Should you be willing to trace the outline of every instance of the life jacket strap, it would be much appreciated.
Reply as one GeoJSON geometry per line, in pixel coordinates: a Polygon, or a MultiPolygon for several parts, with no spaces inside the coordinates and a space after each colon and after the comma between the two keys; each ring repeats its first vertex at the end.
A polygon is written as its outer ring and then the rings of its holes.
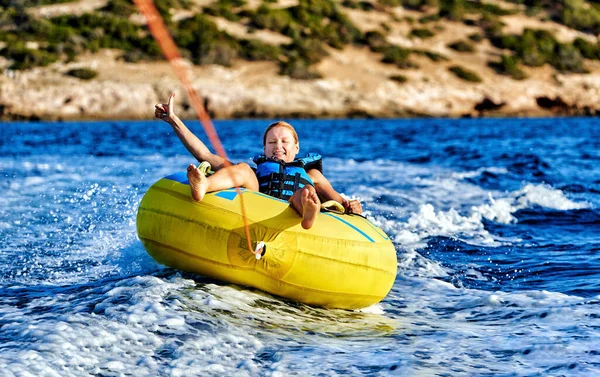
{"type": "Polygon", "coordinates": [[[313,184],[311,182],[303,178],[299,172],[294,175],[286,175],[279,173],[271,173],[267,176],[263,176],[258,179],[261,192],[271,196],[286,200],[290,198],[292,194],[302,187],[313,184]]]}

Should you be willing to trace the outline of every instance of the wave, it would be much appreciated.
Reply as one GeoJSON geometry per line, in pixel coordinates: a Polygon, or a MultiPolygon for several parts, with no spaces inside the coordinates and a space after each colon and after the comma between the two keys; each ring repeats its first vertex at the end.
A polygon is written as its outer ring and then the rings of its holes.
{"type": "Polygon", "coordinates": [[[446,210],[436,210],[433,204],[421,204],[416,212],[412,213],[406,223],[400,225],[400,229],[387,229],[394,233],[396,242],[403,244],[413,244],[421,242],[425,238],[436,236],[443,236],[454,237],[469,243],[484,246],[500,245],[507,240],[489,233],[485,228],[484,220],[505,224],[514,224],[518,222],[514,214],[520,210],[535,207],[539,207],[563,211],[591,208],[588,202],[575,202],[566,197],[563,192],[544,184],[526,184],[523,188],[496,199],[489,192],[489,202],[472,207],[468,213],[462,214],[453,208],[446,210]]]}
{"type": "MultiPolygon", "coordinates": [[[[506,174],[507,169],[494,167],[483,168],[468,172],[448,172],[435,168],[429,169],[383,161],[373,161],[359,164],[353,168],[370,172],[371,177],[376,177],[382,184],[375,187],[371,185],[356,186],[354,196],[368,202],[366,214],[385,231],[404,249],[423,248],[427,238],[439,236],[452,237],[474,245],[485,246],[499,246],[519,239],[507,239],[490,233],[486,226],[487,222],[503,224],[516,224],[518,220],[515,214],[524,209],[540,208],[561,211],[579,210],[592,208],[592,203],[572,200],[561,190],[546,184],[527,183],[517,190],[506,192],[487,190],[470,182],[472,178],[490,174],[499,175],[506,174]]],[[[348,165],[336,170],[348,172],[348,165]]]]}

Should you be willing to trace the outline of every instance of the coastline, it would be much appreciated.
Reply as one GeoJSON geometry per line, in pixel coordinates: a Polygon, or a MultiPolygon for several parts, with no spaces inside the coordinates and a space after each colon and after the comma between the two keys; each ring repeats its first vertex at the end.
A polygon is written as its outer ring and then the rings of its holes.
{"type": "MultiPolygon", "coordinates": [[[[600,67],[592,66],[591,73],[563,75],[546,66],[529,70],[527,79],[519,81],[495,74],[484,75],[482,83],[469,83],[456,78],[442,64],[428,67],[426,58],[419,62],[421,69],[401,71],[407,79],[403,84],[389,79],[398,69],[379,62],[376,55],[363,48],[350,47],[340,51],[335,50],[315,67],[323,78],[312,80],[295,80],[278,75],[276,63],[237,61],[230,67],[212,65],[202,66],[188,66],[195,88],[200,96],[205,99],[209,113],[215,119],[258,118],[350,118],[363,117],[386,118],[427,117],[514,117],[593,116],[600,114],[600,73],[600,67]]],[[[0,120],[116,120],[152,119],[154,104],[166,100],[171,92],[176,93],[178,112],[182,118],[196,119],[184,91],[167,62],[127,63],[119,60],[117,50],[102,50],[98,53],[79,57],[77,61],[24,71],[6,71],[0,78],[0,120]],[[87,81],[64,75],[67,70],[86,66],[98,72],[98,77],[87,81]]]]}

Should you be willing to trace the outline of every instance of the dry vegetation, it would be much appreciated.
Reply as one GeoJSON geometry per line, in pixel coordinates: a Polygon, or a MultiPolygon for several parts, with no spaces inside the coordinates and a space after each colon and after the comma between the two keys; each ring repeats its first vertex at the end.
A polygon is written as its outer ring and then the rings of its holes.
{"type": "MultiPolygon", "coordinates": [[[[216,117],[263,116],[479,116],[489,114],[518,115],[597,114],[600,91],[600,51],[595,35],[600,29],[595,19],[596,5],[581,1],[528,1],[527,6],[517,1],[490,1],[382,0],[333,2],[329,0],[156,0],[157,5],[189,65],[198,90],[208,99],[209,108],[216,117]]],[[[0,117],[15,118],[144,118],[152,114],[146,108],[180,86],[143,25],[144,21],[129,2],[122,0],[38,1],[0,1],[4,10],[0,26],[0,67],[4,72],[0,94],[0,117]]],[[[184,113],[193,116],[184,100],[184,113]]]]}

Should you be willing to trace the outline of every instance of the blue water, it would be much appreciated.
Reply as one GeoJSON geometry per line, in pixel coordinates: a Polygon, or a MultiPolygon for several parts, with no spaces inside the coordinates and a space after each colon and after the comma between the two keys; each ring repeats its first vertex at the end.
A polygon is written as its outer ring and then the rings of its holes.
{"type": "MultiPolygon", "coordinates": [[[[323,154],[325,173],[340,193],[361,199],[368,217],[386,231],[394,242],[398,257],[398,273],[392,292],[379,304],[361,311],[326,310],[289,302],[260,292],[161,267],[147,255],[136,236],[135,219],[138,204],[147,188],[161,177],[183,169],[193,161],[167,125],[161,122],[1,123],[0,134],[0,376],[595,376],[600,375],[600,130],[595,119],[559,119],[295,120],[303,151],[323,154]]],[[[244,162],[261,151],[261,136],[268,120],[215,122],[231,160],[244,162]]],[[[191,128],[206,140],[197,122],[188,122],[191,128]]]]}

